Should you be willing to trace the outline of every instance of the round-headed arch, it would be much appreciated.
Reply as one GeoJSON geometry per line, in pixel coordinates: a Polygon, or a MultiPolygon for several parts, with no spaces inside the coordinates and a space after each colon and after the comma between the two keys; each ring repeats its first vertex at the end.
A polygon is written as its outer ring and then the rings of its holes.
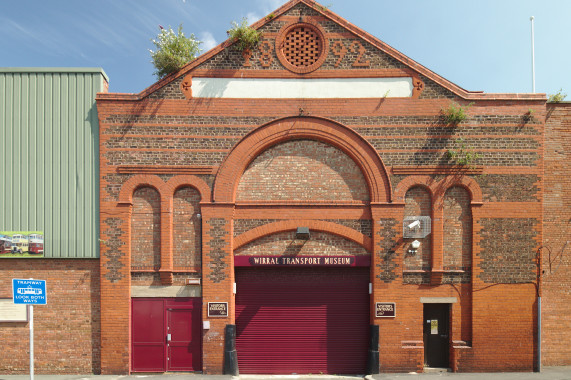
{"type": "Polygon", "coordinates": [[[471,204],[477,205],[482,203],[482,193],[481,189],[475,180],[467,176],[457,175],[447,177],[439,181],[434,180],[431,176],[421,175],[417,176],[410,176],[402,180],[396,187],[394,197],[396,201],[401,203],[404,202],[406,193],[410,188],[418,186],[425,188],[429,191],[434,202],[438,204],[442,202],[445,193],[449,188],[457,186],[465,188],[469,193],[471,197],[471,204]]]}
{"type": "Polygon", "coordinates": [[[141,187],[151,187],[155,189],[159,192],[162,201],[169,200],[172,202],[172,196],[177,189],[184,186],[189,186],[195,188],[200,194],[202,202],[211,202],[211,193],[210,188],[201,178],[191,175],[175,176],[165,183],[161,178],[155,175],[135,175],[125,182],[122,187],[119,194],[119,203],[132,203],[132,197],[135,190],[141,187]]]}
{"type": "Polygon", "coordinates": [[[289,117],[276,120],[262,126],[246,135],[232,150],[219,169],[214,188],[213,197],[215,202],[230,203],[235,202],[236,190],[241,177],[248,166],[258,155],[272,146],[289,140],[302,139],[316,140],[333,146],[344,152],[355,162],[362,172],[369,190],[371,202],[391,202],[391,191],[390,180],[385,167],[376,151],[370,144],[354,131],[338,123],[327,119],[314,117],[289,117]]]}

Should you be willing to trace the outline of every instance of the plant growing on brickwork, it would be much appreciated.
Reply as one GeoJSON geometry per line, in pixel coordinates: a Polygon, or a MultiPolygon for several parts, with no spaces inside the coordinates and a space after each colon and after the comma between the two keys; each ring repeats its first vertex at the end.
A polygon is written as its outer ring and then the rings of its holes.
{"type": "Polygon", "coordinates": [[[325,12],[324,11],[329,9],[331,6],[331,4],[329,4],[325,6],[321,5],[316,3],[315,5],[317,9],[321,11],[321,12],[325,12]]]}
{"type": "Polygon", "coordinates": [[[228,36],[232,39],[236,41],[235,48],[240,51],[244,51],[251,50],[256,47],[257,47],[261,40],[262,34],[261,32],[249,26],[246,18],[243,18],[240,24],[232,20],[232,28],[227,31],[228,36]]]}
{"type": "Polygon", "coordinates": [[[526,123],[530,122],[533,118],[534,110],[530,108],[524,115],[523,118],[524,122],[526,123]]]}
{"type": "Polygon", "coordinates": [[[182,24],[178,29],[178,33],[174,32],[170,26],[168,29],[159,26],[161,30],[156,39],[151,39],[152,43],[156,46],[156,50],[149,50],[155,70],[154,74],[160,79],[180,69],[186,64],[194,59],[202,50],[199,46],[202,42],[196,39],[193,33],[187,38],[182,31],[182,24]]]}
{"type": "Polygon", "coordinates": [[[560,89],[556,94],[550,94],[548,97],[548,102],[555,102],[555,103],[563,101],[566,97],[568,95],[562,92],[564,90],[560,89]]]}
{"type": "Polygon", "coordinates": [[[459,104],[455,102],[451,102],[449,106],[440,110],[443,116],[445,121],[449,124],[457,125],[467,119],[467,113],[468,108],[473,104],[471,103],[468,105],[463,107],[459,105],[459,104]]]}
{"type": "Polygon", "coordinates": [[[267,15],[266,18],[268,21],[271,20],[276,17],[274,13],[271,13],[267,15]]]}
{"type": "Polygon", "coordinates": [[[481,157],[478,153],[467,150],[464,140],[461,138],[455,141],[459,146],[459,150],[450,150],[452,149],[447,150],[446,155],[447,159],[455,162],[456,164],[466,166],[470,166],[477,160],[481,157]]]}

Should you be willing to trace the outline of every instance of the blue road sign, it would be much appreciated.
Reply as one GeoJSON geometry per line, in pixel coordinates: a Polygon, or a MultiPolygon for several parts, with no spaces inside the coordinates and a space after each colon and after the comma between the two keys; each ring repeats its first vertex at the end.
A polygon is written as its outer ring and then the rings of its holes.
{"type": "Polygon", "coordinates": [[[12,279],[13,289],[13,300],[14,304],[44,305],[47,303],[46,284],[46,280],[24,279],[12,279]]]}

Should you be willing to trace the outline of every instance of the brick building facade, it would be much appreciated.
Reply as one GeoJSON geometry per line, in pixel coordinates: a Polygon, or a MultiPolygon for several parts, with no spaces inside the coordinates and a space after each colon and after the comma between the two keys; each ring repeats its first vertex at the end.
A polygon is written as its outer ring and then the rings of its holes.
{"type": "MultiPolygon", "coordinates": [[[[379,363],[382,371],[421,371],[426,365],[448,366],[457,371],[486,371],[533,370],[537,360],[537,333],[538,259],[548,226],[542,223],[547,178],[557,184],[561,176],[544,177],[545,165],[565,148],[547,154],[546,121],[567,117],[562,107],[547,108],[544,94],[485,94],[461,89],[311,1],[294,0],[254,25],[263,34],[259,48],[241,54],[229,40],[138,95],[105,94],[98,97],[101,132],[101,236],[102,370],[106,373],[136,371],[133,357],[139,354],[136,335],[129,335],[131,299],[150,297],[156,289],[175,288],[202,298],[202,325],[201,370],[211,374],[223,372],[226,325],[237,325],[237,361],[242,372],[335,372],[344,371],[332,365],[337,352],[329,347],[348,338],[325,330],[325,358],[318,358],[276,332],[269,332],[263,325],[266,318],[294,335],[301,333],[286,322],[293,317],[297,285],[308,292],[330,276],[337,283],[357,275],[356,265],[366,267],[371,286],[364,313],[370,325],[364,335],[379,326],[379,363]],[[458,124],[447,119],[445,111],[456,104],[466,108],[469,117],[458,124]],[[431,232],[409,239],[406,226],[417,219],[430,226],[431,232]],[[321,265],[318,259],[347,258],[355,267],[333,268],[321,265]],[[227,303],[227,317],[209,317],[209,303],[227,303]],[[396,317],[381,318],[376,310],[394,302],[396,317]],[[315,366],[304,367],[294,350],[314,359],[315,366]],[[292,258],[305,259],[310,269],[286,265],[292,258]],[[476,158],[463,166],[449,156],[453,150],[460,157],[476,158]],[[284,319],[265,316],[264,309],[289,315],[284,319]],[[308,241],[295,233],[301,226],[311,232],[308,241]],[[264,288],[284,301],[273,305],[264,288]],[[276,351],[275,365],[263,362],[276,351]],[[201,279],[201,285],[184,285],[191,279],[201,279]],[[291,361],[278,359],[291,354],[291,361]],[[248,307],[258,311],[247,315],[248,307]]],[[[545,316],[545,363],[565,363],[564,347],[553,337],[558,318],[569,311],[565,303],[551,300],[546,307],[557,315],[545,316]]],[[[347,349],[365,372],[368,340],[347,349]]],[[[354,320],[330,312],[327,320],[343,329],[354,320]]],[[[561,293],[547,277],[544,283],[546,298],[561,293]]],[[[307,311],[300,319],[309,324],[314,311],[307,311]]]]}
{"type": "MultiPolygon", "coordinates": [[[[100,286],[89,307],[98,326],[82,350],[92,353],[93,368],[105,374],[176,370],[222,373],[233,355],[228,326],[235,327],[237,363],[241,373],[348,373],[421,371],[426,367],[448,367],[455,371],[533,371],[538,362],[538,295],[543,295],[541,357],[543,365],[570,365],[568,341],[571,321],[568,241],[570,201],[568,151],[571,114],[569,104],[547,104],[545,94],[489,94],[465,91],[310,0],[292,0],[253,26],[263,33],[260,45],[251,51],[239,52],[229,40],[139,94],[98,94],[97,107],[100,125],[100,276],[84,286],[100,286]],[[447,118],[447,109],[462,106],[468,118],[457,123],[447,118]],[[368,345],[378,328],[378,345],[368,345]]],[[[41,366],[43,372],[66,372],[65,367],[41,366]]]]}
{"type": "Polygon", "coordinates": [[[564,103],[549,103],[546,109],[545,140],[544,157],[545,163],[543,217],[544,238],[542,250],[542,311],[543,315],[542,332],[542,365],[570,365],[571,349],[566,342],[569,338],[568,332],[571,331],[571,280],[569,274],[571,270],[570,238],[571,234],[571,168],[570,160],[571,145],[571,102],[564,103]]]}

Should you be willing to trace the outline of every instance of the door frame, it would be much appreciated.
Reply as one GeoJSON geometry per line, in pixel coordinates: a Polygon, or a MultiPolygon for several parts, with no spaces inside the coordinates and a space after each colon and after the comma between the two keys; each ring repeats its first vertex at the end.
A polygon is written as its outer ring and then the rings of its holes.
{"type": "MultiPolygon", "coordinates": [[[[173,372],[184,372],[189,370],[173,370],[169,368],[169,347],[167,339],[169,320],[169,309],[188,310],[193,310],[193,316],[199,318],[198,324],[202,327],[202,298],[198,297],[186,297],[182,298],[174,297],[132,297],[130,302],[131,314],[129,331],[130,347],[130,356],[129,360],[130,368],[130,372],[152,372],[156,373],[173,372]],[[163,334],[163,365],[161,369],[153,369],[149,370],[145,369],[135,370],[133,366],[134,360],[134,352],[133,348],[135,344],[133,340],[133,328],[134,320],[133,305],[136,300],[150,300],[162,302],[162,318],[163,324],[162,328],[163,334]],[[180,301],[184,299],[193,303],[191,305],[177,305],[169,304],[169,301],[173,301],[178,299],[180,301]]],[[[202,335],[198,339],[200,363],[199,367],[191,371],[201,371],[203,365],[202,350],[203,348],[202,335]]],[[[200,331],[203,332],[201,327],[200,331]]]]}
{"type": "Polygon", "coordinates": [[[199,359],[199,363],[198,368],[194,368],[190,371],[196,372],[202,370],[202,335],[201,337],[202,329],[202,304],[201,300],[192,299],[192,305],[169,305],[169,300],[165,300],[165,307],[164,311],[165,315],[164,325],[166,345],[165,354],[166,372],[188,372],[188,369],[175,369],[171,368],[172,359],[170,352],[171,347],[169,342],[166,337],[169,332],[170,322],[171,322],[169,313],[179,310],[191,310],[193,319],[196,315],[200,318],[199,325],[199,335],[197,338],[198,349],[199,359]]]}
{"type": "MultiPolygon", "coordinates": [[[[363,318],[359,326],[366,326],[367,332],[362,342],[363,367],[355,373],[365,373],[367,364],[367,351],[369,347],[370,333],[370,306],[371,298],[367,288],[370,283],[370,269],[364,266],[358,270],[358,274],[349,272],[358,268],[329,268],[313,266],[304,269],[309,270],[321,271],[323,276],[330,277],[332,272],[339,273],[343,272],[343,275],[348,277],[350,282],[354,285],[356,277],[360,279],[356,284],[361,284],[361,279],[363,282],[362,293],[358,293],[363,296],[363,312],[358,314],[363,318]]],[[[238,309],[245,303],[241,303],[240,298],[245,294],[242,286],[247,284],[252,289],[260,283],[250,283],[243,279],[251,274],[257,278],[256,273],[261,273],[265,271],[268,272],[262,276],[265,278],[276,271],[280,272],[283,277],[279,283],[287,284],[287,281],[297,284],[294,276],[303,276],[300,270],[294,270],[297,268],[273,268],[269,269],[263,268],[245,268],[239,272],[235,272],[235,280],[237,285],[236,302],[236,327],[237,331],[236,344],[236,349],[238,352],[238,357],[240,360],[240,331],[244,324],[240,323],[238,309]]],[[[336,370],[331,370],[331,361],[330,357],[335,350],[331,350],[332,341],[330,335],[324,335],[327,348],[324,350],[327,352],[325,368],[322,369],[324,373],[347,373],[336,370]]],[[[269,371],[265,372],[257,372],[257,369],[246,369],[248,374],[268,374],[307,373],[311,372],[303,372],[304,369],[290,367],[284,372],[275,372],[269,371]]],[[[256,298],[253,292],[248,292],[248,296],[256,298]]],[[[284,288],[284,292],[291,293],[293,290],[284,288]]],[[[330,296],[334,297],[334,292],[331,290],[330,296]]],[[[344,320],[338,320],[346,324],[346,316],[344,320]]],[[[251,315],[246,312],[246,316],[250,319],[251,315]]],[[[317,374],[321,369],[315,369],[317,372],[312,372],[317,374]]],[[[306,281],[299,284],[306,285],[306,281]]],[[[318,297],[324,297],[323,293],[318,297]]],[[[264,318],[270,318],[267,314],[264,318]]],[[[249,359],[255,358],[255,354],[249,359]]],[[[274,297],[276,300],[275,293],[272,293],[274,297]]],[[[327,330],[327,323],[324,328],[327,330]]],[[[283,304],[283,299],[279,302],[283,304]]],[[[308,279],[313,277],[307,276],[308,279]]],[[[276,288],[280,284],[276,284],[276,288]]],[[[241,368],[240,371],[245,370],[241,368]]]]}
{"type": "Polygon", "coordinates": [[[450,368],[451,345],[452,303],[423,303],[423,316],[422,320],[423,326],[424,364],[424,367],[435,368],[450,368]],[[442,316],[437,318],[437,334],[431,334],[431,324],[432,316],[429,320],[429,314],[442,316]],[[440,350],[440,355],[436,354],[437,357],[440,356],[440,360],[435,360],[434,357],[435,350],[440,350]],[[438,335],[440,338],[429,339],[430,335],[438,335]],[[443,325],[440,320],[444,321],[443,325]]]}

